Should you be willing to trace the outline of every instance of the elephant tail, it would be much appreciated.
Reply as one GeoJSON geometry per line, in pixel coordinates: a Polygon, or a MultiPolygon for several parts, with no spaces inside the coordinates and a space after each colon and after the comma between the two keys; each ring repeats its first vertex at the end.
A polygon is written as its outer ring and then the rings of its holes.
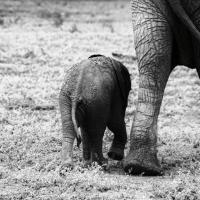
{"type": "Polygon", "coordinates": [[[185,11],[181,5],[180,2],[180,0],[170,0],[168,1],[171,7],[174,12],[182,22],[194,36],[200,43],[200,32],[196,27],[185,11]]]}
{"type": "Polygon", "coordinates": [[[83,106],[79,106],[82,105],[81,92],[81,87],[83,79],[84,73],[84,68],[82,64],[81,66],[83,67],[79,69],[80,71],[80,72],[77,83],[75,90],[74,99],[72,101],[72,121],[74,126],[75,134],[76,132],[77,144],[78,148],[80,144],[82,139],[81,134],[80,128],[79,128],[81,124],[83,116],[82,118],[83,111],[80,116],[81,108],[83,106]]]}
{"type": "Polygon", "coordinates": [[[72,120],[74,127],[75,132],[76,134],[77,144],[78,148],[80,144],[82,139],[81,138],[81,132],[79,127],[78,126],[76,118],[77,103],[77,101],[76,101],[72,103],[72,120]]]}

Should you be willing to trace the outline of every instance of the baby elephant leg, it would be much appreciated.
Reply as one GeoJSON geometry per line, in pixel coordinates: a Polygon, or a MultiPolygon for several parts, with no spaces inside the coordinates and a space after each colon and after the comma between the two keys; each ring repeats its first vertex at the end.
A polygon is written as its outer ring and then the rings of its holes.
{"type": "Polygon", "coordinates": [[[61,92],[59,99],[60,111],[61,115],[62,127],[63,134],[62,141],[62,161],[64,166],[71,167],[73,166],[72,153],[73,155],[73,145],[75,138],[75,132],[72,120],[71,109],[71,102],[69,98],[61,92]]]}
{"type": "Polygon", "coordinates": [[[106,126],[101,126],[100,129],[97,125],[96,127],[91,129],[90,127],[88,134],[89,132],[89,135],[91,143],[91,162],[97,162],[99,165],[103,165],[108,162],[107,161],[103,156],[102,149],[103,137],[106,126]]]}
{"type": "Polygon", "coordinates": [[[83,154],[83,162],[84,166],[89,166],[87,165],[91,164],[91,141],[89,136],[87,132],[84,128],[81,128],[82,138],[83,154]]]}
{"type": "Polygon", "coordinates": [[[95,132],[99,135],[93,137],[92,140],[92,145],[91,158],[92,162],[96,162],[100,165],[103,165],[105,163],[106,159],[103,157],[102,148],[103,133],[101,133],[95,132]]]}
{"type": "Polygon", "coordinates": [[[116,160],[122,160],[124,156],[124,151],[125,145],[127,141],[127,137],[126,128],[124,120],[120,123],[112,123],[108,125],[108,127],[114,134],[114,138],[110,149],[108,153],[108,156],[113,159],[116,160]]]}

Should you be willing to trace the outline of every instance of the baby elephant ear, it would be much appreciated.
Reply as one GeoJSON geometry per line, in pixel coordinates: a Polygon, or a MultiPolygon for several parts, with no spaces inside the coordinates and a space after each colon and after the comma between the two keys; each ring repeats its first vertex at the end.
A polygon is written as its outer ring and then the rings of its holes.
{"type": "Polygon", "coordinates": [[[88,57],[88,58],[101,57],[105,57],[103,55],[99,54],[94,54],[88,57]]]}

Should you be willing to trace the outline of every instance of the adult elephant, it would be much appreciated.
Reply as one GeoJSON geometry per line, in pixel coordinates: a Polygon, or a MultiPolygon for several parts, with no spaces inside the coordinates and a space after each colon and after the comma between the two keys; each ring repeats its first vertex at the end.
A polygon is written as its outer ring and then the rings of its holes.
{"type": "Polygon", "coordinates": [[[184,65],[192,68],[196,68],[200,77],[200,0],[132,0],[132,7],[134,31],[134,39],[137,57],[138,57],[139,79],[139,90],[137,106],[130,138],[131,143],[129,152],[123,163],[125,171],[134,174],[159,175],[162,171],[157,156],[157,151],[156,147],[157,143],[157,121],[165,87],[170,74],[176,65],[184,65]]]}

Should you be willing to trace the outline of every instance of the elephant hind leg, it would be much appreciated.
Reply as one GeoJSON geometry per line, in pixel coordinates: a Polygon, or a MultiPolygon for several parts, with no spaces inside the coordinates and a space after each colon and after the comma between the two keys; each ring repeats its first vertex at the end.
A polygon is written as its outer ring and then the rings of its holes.
{"type": "Polygon", "coordinates": [[[73,166],[73,158],[72,160],[73,152],[73,145],[75,138],[75,133],[74,126],[72,120],[72,113],[71,115],[72,110],[72,106],[70,98],[61,91],[59,98],[59,103],[61,116],[62,126],[62,133],[63,131],[62,140],[62,152],[61,156],[63,164],[64,165],[68,167],[69,166],[73,166]]]}
{"type": "MultiPolygon", "coordinates": [[[[102,149],[103,138],[107,123],[110,111],[110,104],[109,99],[110,99],[109,95],[111,94],[101,94],[104,95],[105,96],[98,97],[98,96],[90,102],[87,107],[86,115],[83,127],[87,136],[88,140],[85,144],[86,145],[90,145],[90,158],[91,162],[96,162],[101,165],[103,165],[108,161],[104,158],[103,154],[102,149]],[[103,99],[108,96],[109,97],[108,99],[103,99]]],[[[100,95],[102,91],[99,92],[100,95]]]]}
{"type": "Polygon", "coordinates": [[[159,162],[157,158],[157,153],[156,155],[155,151],[149,151],[145,148],[142,148],[135,150],[132,152],[130,151],[124,162],[124,171],[130,174],[138,175],[151,176],[155,176],[162,175],[162,170],[161,170],[159,162]],[[131,160],[128,160],[129,159],[131,160]]]}
{"type": "Polygon", "coordinates": [[[96,162],[100,165],[101,165],[105,164],[106,160],[103,155],[102,149],[103,137],[106,127],[106,125],[101,118],[98,122],[96,118],[91,117],[91,118],[88,119],[87,128],[84,128],[84,135],[86,136],[85,139],[83,137],[83,157],[85,162],[88,163],[96,162]]]}
{"type": "MultiPolygon", "coordinates": [[[[140,1],[142,5],[138,10],[135,23],[135,46],[138,59],[139,79],[139,84],[138,101],[130,138],[130,150],[124,161],[124,168],[126,172],[133,174],[158,175],[162,173],[162,171],[157,156],[157,151],[156,147],[157,143],[157,122],[165,87],[171,71],[172,38],[171,30],[163,14],[151,4],[143,3],[147,1],[140,1]]],[[[162,6],[165,6],[164,2],[162,6]]]]}
{"type": "Polygon", "coordinates": [[[86,166],[90,165],[92,161],[91,160],[91,142],[88,132],[85,130],[87,129],[81,128],[82,137],[83,153],[83,162],[84,166],[86,166]]]}
{"type": "Polygon", "coordinates": [[[104,132],[106,128],[106,126],[102,126],[104,127],[101,127],[101,129],[97,128],[99,129],[95,129],[91,130],[90,128],[91,141],[92,145],[91,146],[91,160],[92,162],[96,162],[101,165],[103,165],[108,161],[104,158],[103,154],[102,149],[103,138],[104,132]]]}

